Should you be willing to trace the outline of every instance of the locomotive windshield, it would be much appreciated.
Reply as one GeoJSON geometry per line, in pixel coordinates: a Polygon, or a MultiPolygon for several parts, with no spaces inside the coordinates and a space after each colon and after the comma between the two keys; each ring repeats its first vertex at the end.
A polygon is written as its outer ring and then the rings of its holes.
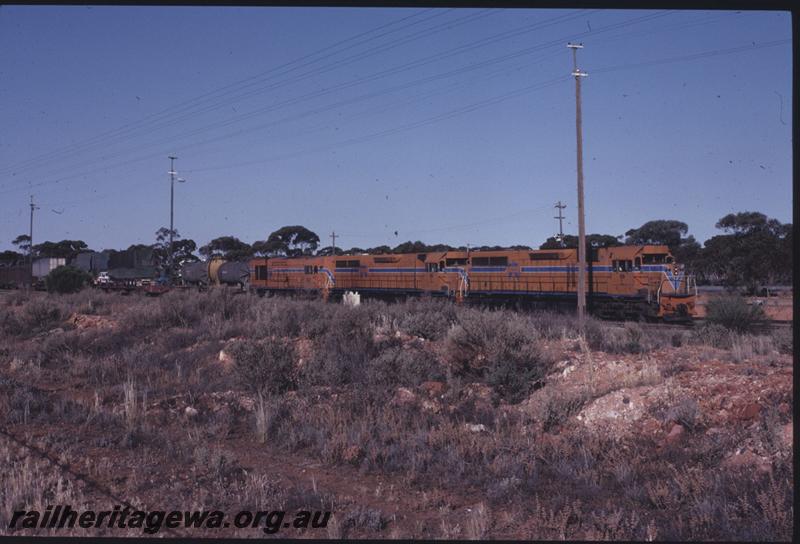
{"type": "Polygon", "coordinates": [[[672,263],[673,259],[671,255],[664,253],[660,253],[658,254],[645,254],[643,257],[643,264],[647,265],[650,264],[665,264],[672,263]]]}

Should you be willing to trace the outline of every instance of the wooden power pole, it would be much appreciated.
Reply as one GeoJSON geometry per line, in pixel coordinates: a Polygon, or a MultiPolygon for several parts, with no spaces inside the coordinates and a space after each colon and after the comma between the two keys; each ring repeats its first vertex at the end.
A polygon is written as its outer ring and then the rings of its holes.
{"type": "Polygon", "coordinates": [[[577,305],[578,320],[580,329],[584,330],[586,306],[586,253],[583,169],[581,99],[581,78],[589,75],[579,70],[577,63],[577,50],[583,48],[583,44],[574,44],[568,43],[567,47],[572,49],[573,55],[573,70],[572,74],[575,78],[576,88],[576,127],[577,149],[577,181],[578,203],[578,222],[579,228],[578,251],[577,305]]]}

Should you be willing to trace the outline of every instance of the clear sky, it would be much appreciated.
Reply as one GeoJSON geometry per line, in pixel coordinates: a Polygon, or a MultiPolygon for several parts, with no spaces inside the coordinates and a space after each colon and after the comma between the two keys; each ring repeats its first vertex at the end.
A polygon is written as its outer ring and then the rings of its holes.
{"type": "Polygon", "coordinates": [[[565,233],[576,233],[575,87],[568,41],[580,41],[579,66],[590,75],[582,80],[587,231],[618,235],[651,219],[682,219],[701,242],[716,233],[714,222],[731,211],[760,211],[785,222],[791,222],[791,20],[789,12],[329,8],[104,7],[1,6],[0,23],[0,250],[28,228],[30,194],[37,200],[34,240],[83,239],[95,250],[154,242],[154,231],[169,224],[168,154],[177,154],[176,168],[187,183],[176,184],[175,227],[201,245],[218,236],[233,235],[252,243],[284,225],[301,224],[318,233],[324,246],[335,229],[338,247],[393,245],[410,239],[433,243],[484,245],[539,244],[557,231],[555,202],[566,202],[565,233]]]}

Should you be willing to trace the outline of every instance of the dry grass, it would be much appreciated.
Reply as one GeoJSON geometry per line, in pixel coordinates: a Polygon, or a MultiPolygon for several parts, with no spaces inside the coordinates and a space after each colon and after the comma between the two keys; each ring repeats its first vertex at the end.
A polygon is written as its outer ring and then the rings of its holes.
{"type": "MultiPolygon", "coordinates": [[[[51,433],[49,446],[68,458],[86,442],[138,468],[119,483],[121,493],[144,494],[155,485],[145,474],[173,477],[181,466],[192,471],[192,485],[175,505],[187,509],[213,502],[215,508],[339,506],[324,535],[334,538],[396,535],[480,539],[506,535],[536,539],[737,540],[790,538],[793,473],[789,455],[771,460],[770,476],[751,467],[731,468],[721,462],[745,438],[768,443],[776,453],[786,416],[772,409],[785,398],[767,399],[763,426],[715,437],[705,433],[707,416],[695,396],[677,395],[651,415],[664,425],[678,421],[693,437],[679,449],[664,448],[645,436],[614,438],[587,429],[574,418],[588,403],[621,388],[661,387],[693,366],[684,359],[698,351],[747,366],[778,364],[792,343],[780,334],[748,335],[709,325],[686,334],[663,333],[632,324],[617,329],[592,320],[585,338],[580,338],[569,315],[491,311],[426,300],[391,305],[367,300],[355,307],[309,301],[236,295],[221,289],[202,294],[176,292],[154,299],[85,292],[67,296],[9,297],[0,309],[0,401],[5,425],[31,430],[42,426],[70,429],[51,433]],[[371,504],[346,503],[316,486],[278,486],[228,443],[233,440],[293,458],[297,456],[362,475],[379,475],[392,482],[394,492],[368,493],[376,501],[421,491],[453,498],[481,494],[481,500],[461,504],[458,516],[451,513],[447,501],[430,507],[446,509],[434,525],[417,520],[401,528],[383,509],[371,504]],[[552,376],[556,359],[581,359],[594,370],[580,388],[561,387],[552,376]],[[611,383],[600,379],[608,356],[635,360],[642,364],[611,383]],[[97,316],[114,324],[109,329],[78,329],[68,318],[77,314],[97,316]],[[667,350],[675,361],[655,360],[654,350],[667,350]],[[229,368],[219,362],[220,349],[234,359],[229,368]],[[198,411],[189,417],[186,405],[198,411]]],[[[14,468],[2,477],[3,516],[16,504],[39,505],[61,493],[76,493],[29,462],[9,458],[5,464],[14,468]]],[[[97,472],[107,470],[100,460],[92,459],[97,472]]],[[[79,495],[61,497],[79,504],[79,495]]]]}

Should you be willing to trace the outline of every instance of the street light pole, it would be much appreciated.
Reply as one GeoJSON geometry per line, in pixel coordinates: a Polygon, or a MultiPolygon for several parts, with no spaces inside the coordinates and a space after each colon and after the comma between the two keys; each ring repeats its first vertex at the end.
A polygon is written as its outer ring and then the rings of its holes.
{"type": "Polygon", "coordinates": [[[586,269],[586,252],[585,227],[583,168],[581,96],[580,92],[581,86],[581,78],[588,75],[578,69],[577,60],[577,50],[583,48],[583,44],[574,44],[568,43],[567,47],[572,49],[573,55],[573,70],[572,74],[575,78],[576,86],[576,127],[577,149],[577,178],[579,235],[578,246],[578,274],[577,297],[577,309],[579,326],[582,331],[585,325],[586,299],[586,287],[585,283],[586,269]]]}

